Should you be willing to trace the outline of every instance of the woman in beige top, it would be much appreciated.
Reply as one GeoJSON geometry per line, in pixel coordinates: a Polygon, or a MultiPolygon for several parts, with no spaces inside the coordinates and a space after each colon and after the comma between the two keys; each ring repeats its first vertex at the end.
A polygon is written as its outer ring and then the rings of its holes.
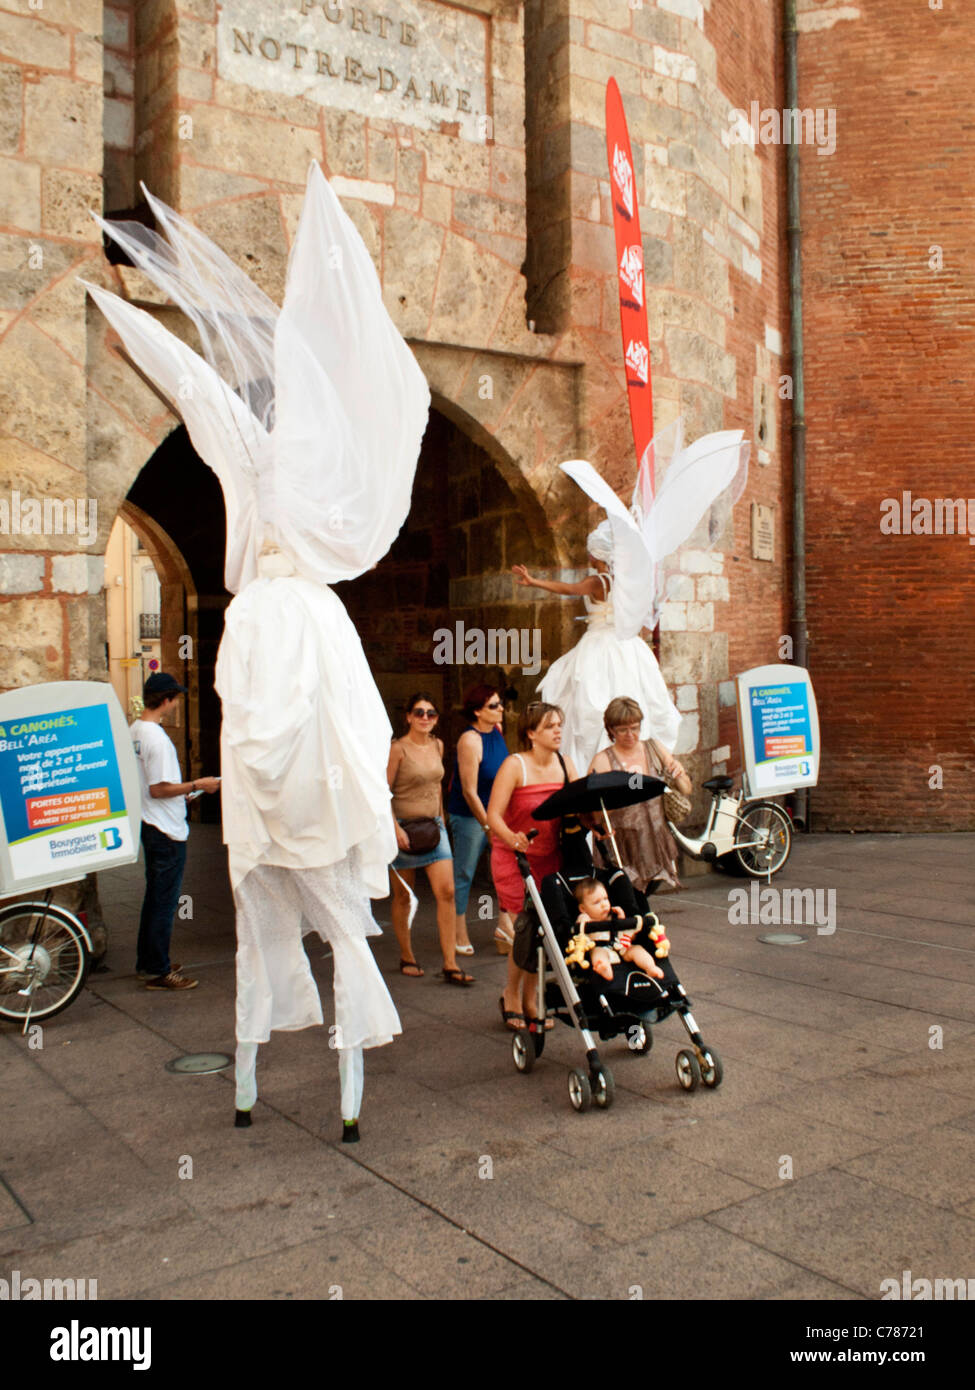
{"type": "Polygon", "coordinates": [[[444,774],[442,741],[433,735],[439,715],[434,699],[426,692],[418,692],[406,703],[408,733],[392,742],[386,776],[391,790],[395,833],[400,852],[391,866],[392,923],[400,949],[400,972],[412,978],[425,974],[415,959],[411,943],[408,885],[412,890],[416,868],[425,868],[436,900],[438,930],[443,958],[442,976],[447,983],[469,986],[474,978],[457,967],[456,948],[453,862],[443,817],[442,782],[444,774]],[[439,827],[439,843],[431,850],[410,854],[408,837],[400,822],[421,818],[434,819],[439,827]]]}

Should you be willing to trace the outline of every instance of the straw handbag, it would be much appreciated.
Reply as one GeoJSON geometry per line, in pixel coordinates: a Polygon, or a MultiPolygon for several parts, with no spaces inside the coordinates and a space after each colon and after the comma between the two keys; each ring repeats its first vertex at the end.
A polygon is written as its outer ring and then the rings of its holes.
{"type": "Polygon", "coordinates": [[[654,739],[653,746],[661,766],[660,778],[665,782],[667,789],[663,796],[663,806],[665,817],[674,824],[679,824],[685,820],[691,812],[692,806],[691,800],[676,789],[674,785],[675,779],[663,771],[664,760],[659,746],[654,739]]]}

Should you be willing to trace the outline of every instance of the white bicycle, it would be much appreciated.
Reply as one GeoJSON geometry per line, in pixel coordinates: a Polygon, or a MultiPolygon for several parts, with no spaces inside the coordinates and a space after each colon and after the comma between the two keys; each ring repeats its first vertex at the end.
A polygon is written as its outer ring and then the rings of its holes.
{"type": "Polygon", "coordinates": [[[703,788],[711,793],[712,799],[707,821],[702,833],[696,837],[686,835],[669,820],[668,825],[676,841],[691,857],[709,862],[731,855],[747,875],[757,878],[769,878],[783,867],[789,856],[792,843],[792,823],[786,811],[774,802],[765,800],[746,800],[743,788],[732,794],[733,778],[726,776],[716,776],[703,783],[703,788]]]}
{"type": "Polygon", "coordinates": [[[68,909],[52,904],[50,890],[43,901],[17,901],[0,908],[0,1018],[22,1023],[25,1032],[30,1021],[49,1019],[72,1003],[84,986],[93,949],[91,939],[82,921],[68,909]]]}

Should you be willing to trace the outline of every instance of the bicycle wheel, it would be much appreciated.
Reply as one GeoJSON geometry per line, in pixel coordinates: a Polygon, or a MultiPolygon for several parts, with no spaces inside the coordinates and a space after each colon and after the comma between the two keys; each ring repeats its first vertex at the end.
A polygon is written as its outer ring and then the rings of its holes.
{"type": "Polygon", "coordinates": [[[791,849],[792,833],[790,818],[779,806],[771,802],[755,802],[747,806],[741,814],[736,831],[735,857],[746,874],[759,879],[778,872],[786,863],[791,849]]]}
{"type": "Polygon", "coordinates": [[[23,1022],[29,1013],[32,1022],[50,1018],[68,1006],[84,986],[89,960],[88,949],[78,921],[65,909],[33,903],[15,903],[0,911],[0,1018],[23,1022]]]}

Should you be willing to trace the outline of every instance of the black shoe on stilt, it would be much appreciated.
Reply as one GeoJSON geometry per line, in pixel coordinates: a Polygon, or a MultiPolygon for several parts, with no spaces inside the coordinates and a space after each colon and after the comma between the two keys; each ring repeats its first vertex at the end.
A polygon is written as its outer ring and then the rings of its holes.
{"type": "Polygon", "coordinates": [[[360,1135],[357,1120],[343,1121],[342,1143],[355,1143],[360,1141],[360,1135]]]}
{"type": "Polygon", "coordinates": [[[251,1111],[236,1110],[234,1124],[236,1128],[243,1128],[250,1127],[252,1123],[251,1115],[251,1111]]]}

